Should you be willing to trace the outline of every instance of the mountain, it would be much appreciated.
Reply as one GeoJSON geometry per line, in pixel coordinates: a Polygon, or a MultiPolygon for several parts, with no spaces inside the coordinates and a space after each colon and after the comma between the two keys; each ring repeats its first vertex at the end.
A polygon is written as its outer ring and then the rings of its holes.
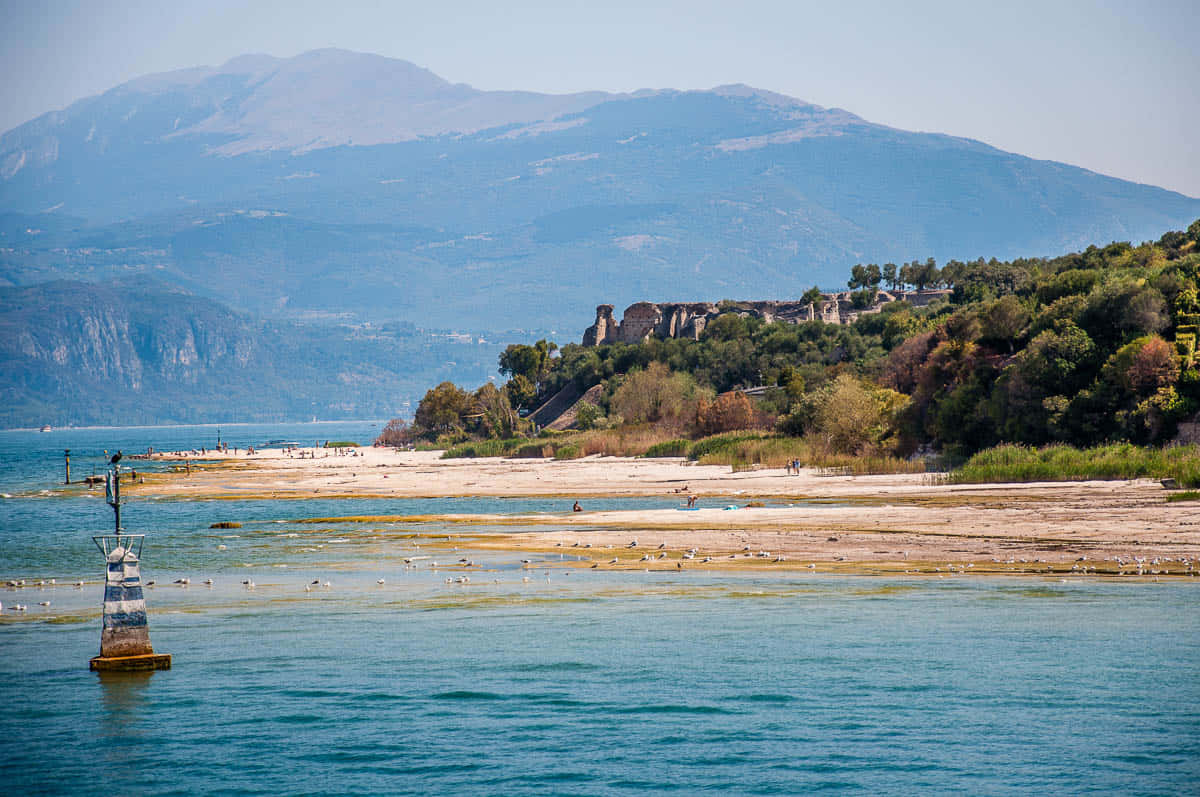
{"type": "Polygon", "coordinates": [[[470,373],[480,382],[493,372],[500,347],[474,338],[420,331],[408,324],[335,326],[254,320],[212,301],[156,286],[130,288],[61,281],[0,291],[0,428],[42,425],[165,423],[169,422],[248,421],[385,418],[404,413],[408,401],[413,407],[429,385],[450,378],[465,380],[470,373]]]}
{"type": "Polygon", "coordinates": [[[851,114],[750,87],[561,95],[482,91],[448,81],[405,61],[324,49],[288,59],[245,55],[224,65],[143,77],[0,135],[0,284],[25,285],[52,279],[110,280],[145,274],[252,314],[307,319],[351,314],[361,320],[405,319],[424,326],[490,329],[580,326],[598,302],[794,298],[813,284],[837,288],[853,263],[1053,254],[1099,241],[1147,239],[1200,217],[1200,199],[998,150],[977,141],[889,128],[851,114]]]}

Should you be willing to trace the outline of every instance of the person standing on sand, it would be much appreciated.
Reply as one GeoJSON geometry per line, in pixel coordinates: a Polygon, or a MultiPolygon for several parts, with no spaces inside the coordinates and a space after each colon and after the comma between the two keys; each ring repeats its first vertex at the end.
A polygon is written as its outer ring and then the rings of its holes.
{"type": "Polygon", "coordinates": [[[575,512],[581,512],[583,511],[580,504],[577,499],[574,503],[572,511],[575,512]]]}

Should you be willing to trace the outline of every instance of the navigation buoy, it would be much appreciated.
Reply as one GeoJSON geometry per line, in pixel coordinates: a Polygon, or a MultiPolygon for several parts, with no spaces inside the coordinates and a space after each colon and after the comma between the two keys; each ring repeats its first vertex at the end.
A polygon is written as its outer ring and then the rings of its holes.
{"type": "Polygon", "coordinates": [[[140,561],[145,535],[123,533],[120,521],[119,451],[106,475],[106,500],[115,511],[115,534],[92,537],[105,558],[106,570],[100,654],[89,661],[89,669],[93,671],[137,671],[170,669],[171,654],[155,653],[150,641],[146,608],[140,576],[140,561]]]}

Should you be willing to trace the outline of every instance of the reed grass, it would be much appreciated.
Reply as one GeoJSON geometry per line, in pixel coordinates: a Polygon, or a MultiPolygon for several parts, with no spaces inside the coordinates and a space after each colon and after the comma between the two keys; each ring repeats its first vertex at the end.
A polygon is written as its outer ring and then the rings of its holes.
{"type": "Polygon", "coordinates": [[[1174,479],[1183,487],[1200,487],[1200,450],[1194,445],[1155,448],[1141,447],[1127,443],[1113,443],[1082,449],[1064,445],[1055,445],[1039,448],[1010,444],[1002,445],[979,452],[950,474],[949,481],[955,483],[1108,480],[1121,480],[1141,478],[1174,479]]]}
{"type": "Polygon", "coordinates": [[[530,443],[526,438],[510,438],[508,439],[492,439],[463,443],[452,447],[443,452],[442,458],[446,459],[459,458],[498,457],[511,455],[521,446],[530,443]]]}
{"type": "Polygon", "coordinates": [[[709,438],[696,442],[688,455],[706,465],[728,465],[737,470],[755,466],[771,468],[784,468],[789,462],[798,461],[801,466],[858,475],[909,473],[924,473],[928,470],[925,460],[909,460],[884,454],[862,454],[854,455],[832,452],[806,438],[801,438],[758,434],[737,433],[709,438]]]}

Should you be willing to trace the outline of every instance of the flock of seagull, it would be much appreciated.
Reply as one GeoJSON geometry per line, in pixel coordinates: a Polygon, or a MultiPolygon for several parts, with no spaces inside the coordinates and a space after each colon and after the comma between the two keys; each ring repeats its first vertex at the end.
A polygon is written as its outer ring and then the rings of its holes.
{"type": "MultiPolygon", "coordinates": [[[[1176,565],[1175,573],[1197,576],[1196,565],[1200,557],[1182,555],[1177,557],[1161,556],[1131,556],[1106,557],[1101,561],[1108,564],[1100,569],[1085,556],[1078,557],[1071,567],[1070,572],[1082,575],[1114,572],[1118,575],[1154,576],[1171,574],[1171,565],[1176,565]]],[[[1011,565],[1023,564],[1034,565],[1032,572],[1056,570],[1055,565],[1041,558],[1011,557],[1004,559],[993,557],[991,563],[1011,565]]],[[[58,587],[56,578],[33,580],[9,580],[4,585],[11,591],[32,587],[41,589],[58,587]]],[[[786,562],[786,557],[745,546],[740,553],[729,553],[728,559],[746,558],[767,559],[776,562],[786,562]]],[[[441,566],[429,556],[412,555],[403,559],[403,571],[417,570],[421,561],[428,560],[428,566],[435,574],[441,566]]],[[[669,555],[665,541],[652,550],[644,551],[638,562],[647,564],[668,559],[669,555]]],[[[932,569],[937,573],[967,573],[975,567],[975,563],[946,563],[932,569]]],[[[304,585],[304,592],[333,589],[331,581],[317,578],[304,585]]],[[[675,567],[682,570],[683,562],[695,560],[700,553],[699,548],[693,547],[680,555],[675,567]]],[[[471,584],[470,574],[444,577],[444,584],[471,584]]],[[[29,604],[17,603],[6,606],[0,602],[0,611],[27,612],[29,604]]],[[[476,562],[461,556],[452,566],[462,568],[480,567],[476,562]]],[[[191,578],[184,575],[171,583],[184,589],[192,584],[191,578]]],[[[520,559],[522,569],[529,569],[536,564],[535,559],[520,559]]],[[[240,582],[248,590],[254,590],[257,586],[251,577],[240,582]]],[[[623,547],[629,550],[638,549],[639,543],[635,537],[623,547]]],[[[591,543],[573,542],[571,548],[593,548],[591,543]]],[[[607,565],[618,565],[622,560],[618,555],[607,560],[607,565]]],[[[85,582],[79,579],[69,585],[81,590],[85,582]]],[[[210,588],[214,586],[213,578],[207,578],[201,583],[210,588]]],[[[705,563],[713,562],[713,555],[707,555],[698,561],[705,563]]],[[[387,585],[386,578],[380,577],[375,582],[380,587],[387,585]]],[[[50,608],[51,602],[46,600],[38,602],[38,606],[50,608]]],[[[150,589],[156,586],[156,581],[150,580],[144,585],[150,589]]],[[[595,560],[589,567],[596,569],[602,564],[595,560]]],[[[808,563],[808,570],[817,570],[816,563],[808,563]]],[[[530,583],[530,577],[522,576],[522,583],[530,583]]],[[[501,583],[498,577],[492,583],[501,583]]],[[[545,578],[551,579],[548,570],[545,578]]]]}

